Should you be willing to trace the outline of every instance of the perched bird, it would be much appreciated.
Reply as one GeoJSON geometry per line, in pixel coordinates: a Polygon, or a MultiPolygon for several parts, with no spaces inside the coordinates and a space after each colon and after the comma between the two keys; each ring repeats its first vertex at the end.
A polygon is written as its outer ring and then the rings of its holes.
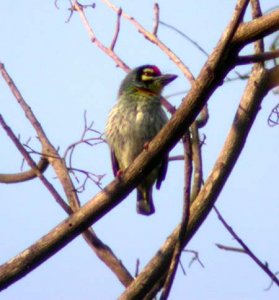
{"type": "MultiPolygon", "coordinates": [[[[120,176],[120,172],[129,166],[166,123],[168,119],[160,103],[163,88],[178,76],[170,74],[161,74],[160,70],[154,65],[143,65],[132,70],[125,78],[121,84],[118,96],[118,101],[111,111],[108,118],[105,131],[106,138],[111,151],[111,155],[113,171],[115,176],[120,176]]],[[[144,215],[149,215],[155,212],[152,196],[152,188],[156,180],[156,188],[159,189],[162,181],[164,180],[166,174],[168,161],[168,154],[162,160],[142,181],[137,187],[137,212],[144,215]]]]}

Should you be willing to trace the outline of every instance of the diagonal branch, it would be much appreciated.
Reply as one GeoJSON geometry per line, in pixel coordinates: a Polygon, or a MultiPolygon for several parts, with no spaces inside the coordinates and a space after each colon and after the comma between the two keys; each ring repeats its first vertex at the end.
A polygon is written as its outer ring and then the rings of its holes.
{"type": "MultiPolygon", "coordinates": [[[[100,49],[115,61],[116,64],[125,71],[127,72],[131,69],[125,64],[125,62],[121,60],[119,56],[113,50],[115,45],[112,44],[110,47],[106,47],[96,36],[92,28],[91,28],[86,16],[84,12],[84,6],[80,4],[79,4],[77,0],[75,0],[71,1],[73,9],[73,10],[78,12],[81,20],[88,34],[91,41],[100,49]]],[[[123,14],[121,9],[117,9],[116,13],[118,14],[118,19],[117,26],[119,25],[121,15],[123,14]]],[[[116,29],[116,33],[117,33],[116,38],[114,37],[115,41],[115,43],[119,32],[117,32],[117,28],[116,29]]]]}
{"type": "Polygon", "coordinates": [[[279,30],[279,21],[278,23],[279,15],[279,9],[278,9],[274,11],[261,17],[255,19],[246,23],[242,23],[239,27],[233,39],[233,44],[245,44],[253,42],[279,30]]]}
{"type": "MultiPolygon", "coordinates": [[[[123,11],[121,17],[123,17],[132,23],[139,32],[148,40],[156,45],[172,60],[183,73],[186,78],[188,79],[191,84],[195,81],[194,77],[188,68],[178,56],[166,46],[163,42],[159,40],[155,34],[147,30],[133,17],[124,12],[123,11]]],[[[118,9],[115,5],[108,0],[102,0],[107,6],[117,13],[118,9]]]]}
{"type": "MultiPolygon", "coordinates": [[[[9,86],[16,99],[25,113],[26,116],[35,129],[43,148],[43,154],[48,160],[54,169],[60,181],[70,205],[70,209],[67,205],[63,205],[63,200],[60,201],[61,197],[52,190],[56,200],[63,208],[68,214],[77,211],[80,207],[79,199],[78,199],[76,191],[72,182],[64,159],[62,159],[54,147],[50,142],[33,112],[26,102],[2,63],[1,66],[1,73],[9,86]]],[[[115,274],[124,286],[126,286],[131,282],[133,278],[109,247],[104,244],[97,236],[92,229],[84,228],[83,237],[96,254],[115,274]]],[[[12,268],[12,271],[16,273],[15,277],[22,271],[12,268]]],[[[25,262],[22,261],[19,268],[25,269],[25,262]]],[[[6,278],[5,273],[4,276],[6,278]]]]}
{"type": "MultiPolygon", "coordinates": [[[[235,57],[239,50],[247,43],[243,39],[241,44],[234,43],[234,47],[226,47],[225,55],[219,55],[219,47],[217,47],[202,70],[194,85],[173,117],[149,145],[148,150],[143,152],[139,156],[123,174],[121,181],[115,180],[75,213],[60,224],[36,243],[8,262],[0,268],[0,288],[4,288],[28,273],[66,245],[91,224],[97,221],[105,214],[123,200],[124,198],[154,166],[159,161],[161,156],[173,147],[179,140],[204,106],[211,95],[234,65],[227,57],[235,57]]],[[[227,142],[216,164],[214,169],[197,198],[191,206],[190,217],[185,244],[189,241],[206,217],[219,194],[241,151],[260,106],[261,100],[267,92],[266,85],[266,71],[257,71],[251,76],[227,142]]],[[[169,264],[170,259],[179,229],[177,227],[160,251],[161,255],[155,258],[134,281],[125,292],[125,296],[134,295],[139,295],[138,299],[148,291],[152,282],[152,278],[158,278],[169,264]]],[[[277,21],[279,27],[279,19],[277,21]]]]}
{"type": "MultiPolygon", "coordinates": [[[[236,233],[233,229],[234,228],[230,227],[222,216],[218,209],[215,207],[214,206],[214,211],[215,211],[219,219],[224,226],[238,243],[241,245],[243,252],[249,256],[264,272],[268,275],[277,286],[279,286],[279,280],[273,272],[269,269],[268,265],[267,265],[259,260],[258,258],[251,250],[236,233]]],[[[233,249],[229,249],[229,250],[236,251],[234,247],[233,249]]]]}
{"type": "MultiPolygon", "coordinates": [[[[191,206],[190,211],[190,218],[187,229],[187,235],[182,246],[186,246],[207,216],[222,189],[234,166],[243,148],[250,129],[260,108],[261,102],[266,92],[266,72],[262,70],[253,72],[248,83],[246,90],[240,104],[231,129],[223,148],[218,158],[212,171],[199,194],[191,206]]],[[[119,299],[123,300],[143,297],[152,287],[154,280],[163,277],[168,268],[180,229],[178,225],[158,252],[159,254],[152,259],[133,282],[120,297],[119,299]]]]}

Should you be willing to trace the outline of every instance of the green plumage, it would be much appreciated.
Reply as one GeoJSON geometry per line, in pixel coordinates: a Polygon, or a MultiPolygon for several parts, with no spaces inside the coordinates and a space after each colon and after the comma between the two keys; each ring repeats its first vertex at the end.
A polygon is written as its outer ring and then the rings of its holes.
{"type": "MultiPolygon", "coordinates": [[[[110,112],[105,131],[107,141],[110,147],[111,151],[113,170],[115,176],[119,175],[119,170],[124,170],[131,164],[143,149],[146,144],[156,135],[167,122],[167,117],[160,104],[161,92],[164,86],[176,78],[176,75],[162,75],[158,68],[150,65],[145,65],[135,69],[128,74],[120,86],[117,103],[110,112]]],[[[137,212],[141,214],[148,215],[152,214],[155,210],[152,197],[152,187],[157,179],[156,187],[159,188],[166,175],[168,158],[167,154],[162,160],[142,181],[137,187],[137,212]]]]}

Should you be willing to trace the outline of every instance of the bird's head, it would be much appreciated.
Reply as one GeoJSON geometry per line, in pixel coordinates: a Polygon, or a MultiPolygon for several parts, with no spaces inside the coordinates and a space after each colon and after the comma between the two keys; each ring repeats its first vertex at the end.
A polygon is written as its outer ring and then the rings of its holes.
{"type": "Polygon", "coordinates": [[[135,92],[145,93],[149,94],[160,95],[163,88],[172,81],[177,78],[177,75],[169,74],[162,74],[158,67],[151,65],[143,65],[132,70],[125,78],[122,83],[120,87],[119,93],[120,95],[124,93],[135,92]]]}

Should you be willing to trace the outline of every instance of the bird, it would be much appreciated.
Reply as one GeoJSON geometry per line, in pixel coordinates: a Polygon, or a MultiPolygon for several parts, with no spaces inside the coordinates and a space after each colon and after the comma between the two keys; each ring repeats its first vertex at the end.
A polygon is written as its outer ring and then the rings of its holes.
{"type": "MultiPolygon", "coordinates": [[[[105,129],[105,137],[110,149],[113,173],[115,177],[120,177],[122,172],[133,162],[143,149],[148,148],[148,144],[156,135],[168,121],[167,115],[161,105],[162,91],[164,87],[177,78],[177,75],[171,74],[162,74],[160,70],[157,66],[147,64],[133,69],[127,75],[122,82],[120,86],[116,103],[111,110],[108,117],[105,129]]],[[[166,175],[168,163],[168,153],[161,160],[147,175],[137,186],[137,213],[148,216],[155,212],[155,208],[153,203],[152,190],[156,180],[156,188],[159,189],[166,175]]]]}

